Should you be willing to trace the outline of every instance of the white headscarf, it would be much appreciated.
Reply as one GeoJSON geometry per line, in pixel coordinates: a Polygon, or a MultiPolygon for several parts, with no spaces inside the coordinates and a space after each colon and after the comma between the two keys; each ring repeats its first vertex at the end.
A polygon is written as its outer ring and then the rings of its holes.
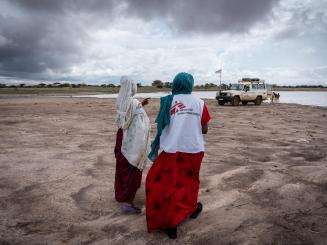
{"type": "Polygon", "coordinates": [[[117,117],[116,121],[118,128],[127,128],[132,118],[132,114],[133,96],[136,94],[137,90],[137,86],[135,82],[126,76],[122,76],[120,82],[120,88],[118,96],[116,102],[117,113],[117,117]]]}

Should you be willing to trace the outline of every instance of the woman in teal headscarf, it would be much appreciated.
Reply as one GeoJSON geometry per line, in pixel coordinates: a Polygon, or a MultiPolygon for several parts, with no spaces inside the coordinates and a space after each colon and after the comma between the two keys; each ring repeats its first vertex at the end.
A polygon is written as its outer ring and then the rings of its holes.
{"type": "Polygon", "coordinates": [[[160,109],[156,120],[157,126],[157,134],[151,146],[151,150],[149,157],[154,163],[150,169],[146,181],[146,211],[148,231],[162,230],[171,238],[177,238],[177,226],[186,218],[196,218],[202,210],[202,204],[197,202],[199,187],[199,172],[204,152],[204,143],[203,136],[207,131],[210,118],[207,108],[203,101],[191,94],[194,83],[193,75],[186,73],[179,73],[174,77],[172,88],[172,94],[161,98],[160,103],[160,109]]]}

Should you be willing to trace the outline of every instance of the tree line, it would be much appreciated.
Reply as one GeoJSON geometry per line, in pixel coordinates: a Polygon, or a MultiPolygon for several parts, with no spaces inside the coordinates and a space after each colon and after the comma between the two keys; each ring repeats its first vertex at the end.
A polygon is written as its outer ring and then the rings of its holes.
{"type": "Polygon", "coordinates": [[[294,85],[296,86],[289,85],[279,86],[281,85],[276,85],[273,87],[280,88],[327,88],[327,86],[319,85],[294,85]]]}
{"type": "Polygon", "coordinates": [[[63,83],[55,82],[57,83],[48,84],[44,83],[34,84],[33,85],[29,84],[23,84],[25,83],[17,84],[6,84],[0,83],[0,88],[68,88],[68,87],[72,88],[91,87],[102,87],[107,88],[120,87],[120,85],[116,85],[112,83],[106,84],[97,85],[93,85],[82,83],[74,84],[76,83],[63,83]]]}
{"type": "MultiPolygon", "coordinates": [[[[164,88],[170,88],[172,87],[172,83],[170,82],[163,82],[159,80],[154,80],[156,81],[153,81],[151,85],[153,86],[151,87],[164,88]]],[[[193,87],[198,88],[210,88],[217,87],[219,86],[213,83],[206,83],[202,85],[196,85],[193,87]]]]}
{"type": "MultiPolygon", "coordinates": [[[[50,84],[44,83],[34,84],[34,85],[22,83],[20,84],[8,84],[0,83],[0,88],[74,88],[91,87],[114,88],[118,88],[121,86],[118,84],[110,83],[106,83],[99,85],[92,85],[84,83],[62,83],[56,82],[50,84]]],[[[327,88],[327,86],[319,85],[282,85],[284,86],[274,84],[272,85],[273,89],[284,88],[327,88]]],[[[227,84],[223,83],[219,85],[212,83],[205,83],[203,84],[193,86],[197,89],[200,89],[217,88],[221,87],[221,89],[226,89],[230,86],[227,84]]],[[[152,88],[153,87],[159,88],[171,88],[172,86],[172,82],[163,82],[160,80],[156,80],[151,83],[152,88]]],[[[142,83],[137,83],[138,88],[139,87],[143,87],[142,83]]]]}

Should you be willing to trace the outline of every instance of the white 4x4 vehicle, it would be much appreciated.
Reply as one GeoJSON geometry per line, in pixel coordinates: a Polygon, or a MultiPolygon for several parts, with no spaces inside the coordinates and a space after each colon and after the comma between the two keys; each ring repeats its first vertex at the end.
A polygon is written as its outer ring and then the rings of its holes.
{"type": "Polygon", "coordinates": [[[253,102],[257,105],[261,105],[262,101],[267,99],[267,94],[268,94],[266,86],[263,80],[255,79],[250,79],[246,80],[242,79],[238,84],[231,84],[228,90],[218,91],[216,95],[217,100],[219,105],[223,105],[229,102],[234,106],[238,106],[240,102],[245,105],[249,102],[253,102]]]}

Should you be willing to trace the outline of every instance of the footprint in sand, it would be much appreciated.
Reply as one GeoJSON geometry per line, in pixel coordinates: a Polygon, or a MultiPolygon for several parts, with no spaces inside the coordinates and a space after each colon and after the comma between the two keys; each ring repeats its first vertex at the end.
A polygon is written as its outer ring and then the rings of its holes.
{"type": "Polygon", "coordinates": [[[97,146],[96,142],[91,141],[87,141],[83,143],[78,146],[81,149],[86,151],[90,151],[98,149],[100,149],[103,147],[98,145],[97,146]]]}
{"type": "Polygon", "coordinates": [[[126,226],[111,224],[107,224],[109,225],[105,225],[102,229],[110,238],[114,238],[118,236],[118,235],[122,235],[128,232],[129,232],[128,228],[124,227],[126,226]]]}
{"type": "Polygon", "coordinates": [[[83,173],[84,176],[90,176],[94,178],[95,176],[95,169],[91,168],[88,168],[84,170],[83,173]]]}
{"type": "Polygon", "coordinates": [[[289,152],[289,156],[293,158],[297,158],[299,157],[303,158],[307,161],[310,162],[314,162],[318,161],[322,159],[326,156],[326,149],[319,148],[317,147],[310,147],[309,145],[309,147],[294,149],[293,149],[289,152]]]}
{"type": "Polygon", "coordinates": [[[107,166],[108,165],[106,161],[104,161],[104,156],[100,155],[101,156],[97,156],[97,159],[95,163],[94,162],[94,167],[97,168],[103,168],[107,166]]]}
{"type": "Polygon", "coordinates": [[[223,183],[220,189],[227,190],[236,189],[234,188],[241,189],[247,189],[256,181],[261,178],[264,172],[262,169],[252,169],[245,172],[236,173],[230,177],[227,178],[223,178],[223,183]]]}
{"type": "Polygon", "coordinates": [[[103,186],[93,185],[95,184],[89,184],[89,185],[82,187],[78,192],[71,194],[72,199],[74,200],[75,204],[83,213],[83,217],[87,220],[93,220],[98,218],[101,216],[107,215],[115,211],[109,206],[111,194],[109,189],[103,186]]]}

